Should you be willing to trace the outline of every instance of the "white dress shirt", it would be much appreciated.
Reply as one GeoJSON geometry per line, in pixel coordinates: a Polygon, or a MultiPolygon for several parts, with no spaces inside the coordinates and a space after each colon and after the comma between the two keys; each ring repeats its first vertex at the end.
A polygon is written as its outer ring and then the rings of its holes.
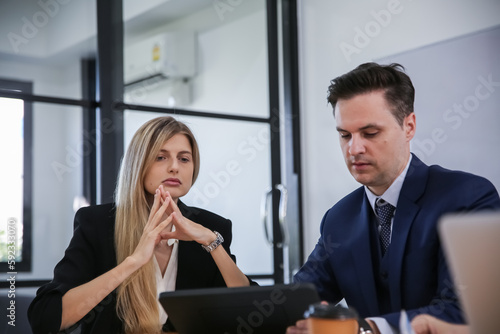
{"type": "MultiPolygon", "coordinates": [[[[412,159],[412,155],[410,153],[410,157],[405,168],[402,172],[393,182],[387,190],[380,197],[372,193],[366,185],[365,188],[365,192],[371,206],[375,213],[375,204],[377,199],[380,198],[394,206],[396,209],[393,216],[391,220],[391,237],[392,235],[392,229],[395,212],[397,211],[397,202],[410,164],[412,159]]],[[[385,318],[379,317],[371,317],[367,318],[373,321],[377,326],[381,334],[392,334],[399,333],[399,330],[394,328],[389,324],[385,318]]],[[[380,229],[380,225],[378,228],[380,229]]]]}
{"type": "MultiPolygon", "coordinates": [[[[155,256],[154,255],[155,268],[155,272],[157,288],[157,296],[162,292],[175,290],[178,265],[178,247],[179,243],[177,239],[170,239],[166,242],[169,246],[173,244],[173,246],[169,261],[166,268],[165,273],[162,278],[161,270],[155,256]]],[[[160,324],[163,325],[169,317],[157,299],[159,310],[160,319],[160,324]]],[[[175,230],[175,227],[172,229],[175,230]]]]}

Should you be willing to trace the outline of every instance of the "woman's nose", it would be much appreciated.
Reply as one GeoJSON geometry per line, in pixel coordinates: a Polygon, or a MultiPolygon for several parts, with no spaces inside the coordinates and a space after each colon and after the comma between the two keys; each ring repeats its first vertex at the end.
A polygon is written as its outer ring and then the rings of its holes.
{"type": "Polygon", "coordinates": [[[172,159],[172,161],[169,165],[168,168],[169,172],[177,172],[178,170],[178,163],[177,159],[172,159]]]}

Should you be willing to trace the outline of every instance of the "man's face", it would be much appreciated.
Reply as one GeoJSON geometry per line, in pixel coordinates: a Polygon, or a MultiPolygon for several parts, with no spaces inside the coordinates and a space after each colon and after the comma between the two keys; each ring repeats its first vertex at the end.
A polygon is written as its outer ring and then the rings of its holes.
{"type": "Polygon", "coordinates": [[[404,123],[401,127],[391,112],[389,106],[384,97],[384,91],[380,90],[358,95],[352,98],[339,100],[336,105],[335,116],[341,147],[347,167],[354,178],[360,183],[369,187],[372,192],[377,195],[383,194],[405,167],[410,155],[410,141],[415,133],[415,114],[411,114],[404,119],[404,123]]]}

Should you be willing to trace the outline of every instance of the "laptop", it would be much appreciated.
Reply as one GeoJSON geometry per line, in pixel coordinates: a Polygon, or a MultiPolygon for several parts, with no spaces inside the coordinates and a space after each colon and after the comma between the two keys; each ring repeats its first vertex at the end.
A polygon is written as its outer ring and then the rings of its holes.
{"type": "Polygon", "coordinates": [[[471,333],[499,333],[500,327],[500,212],[484,212],[482,213],[473,213],[446,215],[439,222],[439,233],[452,275],[453,275],[457,293],[463,307],[467,321],[471,328],[471,333]]]}
{"type": "Polygon", "coordinates": [[[160,293],[159,300],[179,334],[198,334],[202,333],[233,334],[254,334],[269,333],[276,334],[285,333],[287,327],[293,325],[297,320],[302,319],[309,305],[321,301],[313,284],[300,284],[282,284],[271,286],[257,286],[230,288],[218,288],[183,290],[160,293]]]}

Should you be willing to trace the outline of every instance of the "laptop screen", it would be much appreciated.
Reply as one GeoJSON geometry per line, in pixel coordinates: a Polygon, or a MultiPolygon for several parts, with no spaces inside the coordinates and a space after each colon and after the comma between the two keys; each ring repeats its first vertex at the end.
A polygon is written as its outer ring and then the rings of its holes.
{"type": "Polygon", "coordinates": [[[500,327],[500,319],[499,315],[500,301],[500,212],[480,212],[476,213],[456,214],[444,216],[440,221],[439,232],[445,254],[452,273],[457,294],[463,307],[467,321],[471,328],[471,333],[497,333],[500,327]]]}

